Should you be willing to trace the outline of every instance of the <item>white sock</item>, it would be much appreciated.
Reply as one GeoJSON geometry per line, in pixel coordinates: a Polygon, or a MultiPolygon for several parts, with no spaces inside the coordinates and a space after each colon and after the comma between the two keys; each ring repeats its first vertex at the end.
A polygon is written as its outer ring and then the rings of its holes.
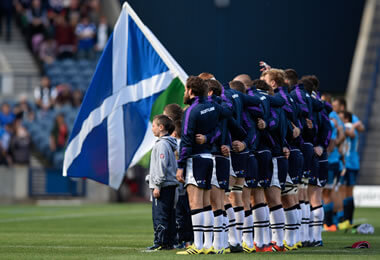
{"type": "Polygon", "coordinates": [[[213,236],[214,218],[214,214],[213,214],[211,206],[208,206],[204,208],[204,219],[205,217],[204,224],[204,242],[203,247],[207,249],[211,248],[213,244],[213,236]]]}
{"type": "Polygon", "coordinates": [[[238,237],[238,244],[242,244],[243,225],[244,223],[244,208],[242,207],[235,207],[234,209],[236,221],[236,229],[238,234],[237,239],[238,237]]]}
{"type": "Polygon", "coordinates": [[[277,242],[275,243],[279,246],[283,246],[284,234],[285,216],[284,211],[281,204],[277,206],[273,207],[270,210],[270,221],[272,233],[272,241],[277,242]]]}
{"type": "Polygon", "coordinates": [[[288,246],[293,246],[296,242],[297,221],[298,220],[297,215],[297,206],[294,206],[290,208],[284,210],[285,218],[285,240],[288,246]]]}
{"type": "Polygon", "coordinates": [[[238,243],[238,234],[236,228],[236,223],[234,210],[230,204],[228,204],[226,208],[227,215],[229,220],[228,229],[228,239],[229,243],[233,246],[236,246],[238,243]]]}
{"type": "Polygon", "coordinates": [[[308,241],[313,242],[314,240],[313,241],[312,228],[311,224],[313,217],[313,213],[310,208],[310,204],[306,204],[306,207],[308,215],[308,223],[307,227],[306,234],[307,237],[306,237],[308,241]]]}
{"type": "Polygon", "coordinates": [[[311,225],[312,227],[312,236],[314,241],[322,241],[322,230],[324,218],[324,211],[322,205],[312,208],[313,215],[312,213],[312,217],[313,216],[311,225]]]}
{"type": "Polygon", "coordinates": [[[259,204],[255,206],[254,206],[252,210],[253,219],[254,223],[254,243],[255,241],[257,247],[261,247],[260,248],[264,246],[266,241],[264,240],[265,234],[269,228],[269,221],[266,214],[266,204],[259,204]]]}
{"type": "Polygon", "coordinates": [[[270,213],[268,205],[266,204],[264,208],[265,210],[265,219],[267,220],[269,225],[268,226],[263,229],[265,229],[264,236],[264,243],[265,245],[269,245],[271,243],[272,239],[272,233],[270,227],[270,213]]]}
{"type": "Polygon", "coordinates": [[[307,221],[306,214],[307,216],[306,209],[306,205],[303,201],[300,203],[301,211],[301,216],[302,214],[301,223],[300,234],[301,242],[306,242],[307,240],[306,233],[307,221]]]}
{"type": "Polygon", "coordinates": [[[245,215],[243,227],[243,242],[245,242],[249,248],[252,248],[253,246],[253,220],[252,211],[250,210],[244,211],[245,215]]]}
{"type": "Polygon", "coordinates": [[[223,211],[221,210],[216,210],[218,211],[214,211],[214,231],[213,229],[214,234],[214,238],[213,245],[214,249],[219,250],[223,248],[224,246],[224,235],[223,216],[223,211]]]}
{"type": "Polygon", "coordinates": [[[203,209],[198,209],[194,210],[191,210],[191,214],[192,222],[194,237],[194,246],[198,249],[202,249],[203,245],[203,241],[204,215],[203,209]]]}
{"type": "MultiPolygon", "coordinates": [[[[271,243],[272,239],[272,233],[270,228],[270,224],[267,229],[266,228],[267,232],[267,233],[265,237],[264,238],[265,243],[266,241],[266,245],[269,245],[267,244],[271,243]]],[[[266,210],[266,217],[269,223],[270,217],[270,210],[267,204],[265,208],[266,210]]]]}
{"type": "Polygon", "coordinates": [[[229,233],[228,225],[229,223],[226,211],[223,211],[223,223],[224,231],[223,236],[224,242],[223,240],[224,244],[224,248],[227,248],[229,246],[228,243],[228,231],[229,233]]]}
{"type": "Polygon", "coordinates": [[[300,205],[301,204],[297,204],[297,222],[296,239],[296,243],[300,242],[301,240],[300,232],[301,228],[302,218],[302,211],[300,205]]]}

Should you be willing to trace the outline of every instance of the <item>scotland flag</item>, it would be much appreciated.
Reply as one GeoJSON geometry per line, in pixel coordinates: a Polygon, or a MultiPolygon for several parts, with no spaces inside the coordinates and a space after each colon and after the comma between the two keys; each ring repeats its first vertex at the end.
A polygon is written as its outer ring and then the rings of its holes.
{"type": "Polygon", "coordinates": [[[154,145],[155,139],[151,131],[151,121],[154,115],[162,113],[164,106],[169,103],[175,103],[182,104],[184,85],[187,75],[150,31],[142,22],[128,4],[125,2],[113,32],[101,57],[75,122],[65,153],[63,169],[64,176],[89,178],[118,189],[121,183],[126,170],[137,163],[154,145]]]}

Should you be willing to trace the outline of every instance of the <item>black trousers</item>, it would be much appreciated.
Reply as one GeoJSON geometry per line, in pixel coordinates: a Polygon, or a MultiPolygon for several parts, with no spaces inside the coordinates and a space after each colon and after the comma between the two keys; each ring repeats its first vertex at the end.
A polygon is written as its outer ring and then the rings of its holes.
{"type": "Polygon", "coordinates": [[[176,229],[179,243],[193,241],[193,234],[192,223],[189,204],[187,192],[185,195],[183,195],[179,196],[178,201],[176,207],[176,229]]]}
{"type": "Polygon", "coordinates": [[[175,211],[174,207],[176,186],[169,186],[161,188],[160,193],[160,197],[157,199],[153,197],[152,204],[152,213],[154,232],[154,244],[162,246],[173,246],[175,241],[176,228],[175,217],[175,211]]]}

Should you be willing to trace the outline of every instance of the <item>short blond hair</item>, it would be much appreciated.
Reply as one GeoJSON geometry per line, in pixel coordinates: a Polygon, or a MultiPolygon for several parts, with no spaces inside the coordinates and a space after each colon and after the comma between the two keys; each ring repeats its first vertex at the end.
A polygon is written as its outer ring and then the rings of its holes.
{"type": "Polygon", "coordinates": [[[275,83],[279,86],[284,86],[286,85],[285,81],[286,75],[285,71],[280,69],[271,69],[264,71],[262,74],[263,77],[267,75],[269,75],[270,79],[275,81],[275,83]]]}

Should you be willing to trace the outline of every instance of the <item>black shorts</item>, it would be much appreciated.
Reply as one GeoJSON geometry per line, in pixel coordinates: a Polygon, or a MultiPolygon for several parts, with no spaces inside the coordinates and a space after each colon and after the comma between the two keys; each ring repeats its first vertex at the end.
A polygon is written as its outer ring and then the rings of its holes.
{"type": "Polygon", "coordinates": [[[230,165],[230,159],[223,156],[217,155],[215,155],[215,166],[216,180],[219,187],[217,188],[223,189],[225,190],[229,188],[230,165]]]}
{"type": "Polygon", "coordinates": [[[254,154],[249,154],[248,163],[248,168],[247,173],[245,177],[245,181],[246,187],[251,188],[256,188],[258,185],[258,165],[257,160],[254,154]]]}
{"type": "Polygon", "coordinates": [[[289,175],[294,185],[295,184],[299,184],[303,175],[303,170],[304,158],[302,152],[298,149],[294,149],[290,151],[290,155],[288,160],[288,164],[289,170],[288,168],[289,175]]]}
{"type": "Polygon", "coordinates": [[[272,180],[273,171],[272,156],[271,151],[267,150],[261,150],[263,151],[259,151],[256,153],[256,157],[258,165],[258,183],[260,187],[264,188],[268,188],[270,186],[271,178],[272,180]]]}
{"type": "Polygon", "coordinates": [[[245,178],[246,173],[248,168],[248,164],[249,152],[243,152],[239,153],[231,152],[231,158],[232,166],[234,173],[234,177],[241,178],[245,178]]]}
{"type": "Polygon", "coordinates": [[[328,156],[326,151],[324,151],[322,155],[318,158],[319,160],[319,177],[318,175],[319,181],[319,185],[320,187],[324,187],[326,185],[328,177],[328,160],[327,158],[328,156]]]}
{"type": "Polygon", "coordinates": [[[313,166],[314,148],[313,144],[309,143],[304,143],[301,148],[301,152],[302,152],[304,158],[303,173],[303,177],[308,178],[313,166]]]}
{"type": "Polygon", "coordinates": [[[320,174],[319,165],[319,157],[315,154],[314,153],[312,160],[312,167],[309,175],[309,179],[308,184],[316,186],[320,186],[319,181],[319,172],[320,174]]]}
{"type": "Polygon", "coordinates": [[[185,186],[190,185],[190,184],[203,189],[211,189],[211,181],[213,170],[213,160],[211,154],[206,154],[204,155],[196,155],[192,157],[187,159],[186,173],[185,182],[185,186]]]}

